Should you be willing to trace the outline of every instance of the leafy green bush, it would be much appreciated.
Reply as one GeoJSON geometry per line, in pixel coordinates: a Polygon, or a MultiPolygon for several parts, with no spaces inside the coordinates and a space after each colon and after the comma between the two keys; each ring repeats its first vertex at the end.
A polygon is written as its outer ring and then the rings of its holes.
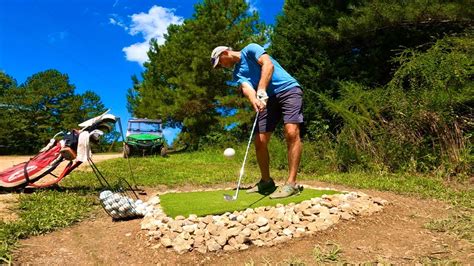
{"type": "Polygon", "coordinates": [[[341,82],[341,98],[335,101],[324,95],[320,97],[330,112],[341,118],[343,122],[336,138],[337,164],[341,170],[366,169],[382,171],[402,171],[437,172],[447,176],[467,176],[472,173],[472,154],[470,156],[473,124],[474,88],[472,80],[473,74],[473,51],[474,41],[471,33],[461,37],[448,37],[438,41],[424,53],[410,49],[404,51],[397,59],[401,66],[395,71],[393,79],[384,87],[371,90],[354,82],[341,82]]]}
{"type": "MultiPolygon", "coordinates": [[[[312,141],[303,140],[303,148],[299,170],[300,173],[315,174],[326,174],[337,170],[337,165],[335,162],[335,152],[333,142],[327,138],[323,138],[318,140],[312,141]]],[[[283,175],[278,177],[286,180],[287,176],[288,166],[287,148],[285,139],[276,132],[272,137],[269,144],[270,166],[272,176],[276,174],[283,175]]],[[[250,148],[248,163],[258,168],[258,165],[254,150],[253,144],[250,148]]]]}

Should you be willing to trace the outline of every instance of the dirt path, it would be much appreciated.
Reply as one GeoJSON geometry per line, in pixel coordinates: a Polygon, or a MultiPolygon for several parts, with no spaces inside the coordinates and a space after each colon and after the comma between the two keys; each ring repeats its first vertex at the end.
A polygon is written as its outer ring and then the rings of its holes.
{"type": "MultiPolygon", "coordinates": [[[[16,207],[18,200],[19,194],[11,193],[0,193],[0,220],[9,221],[17,219],[17,215],[13,212],[16,207]]],[[[13,166],[29,160],[33,156],[0,156],[0,171],[7,169],[13,166]]],[[[121,157],[123,155],[121,154],[94,154],[93,157],[94,162],[98,162],[109,159],[121,157]]],[[[60,165],[52,172],[58,176],[62,170],[67,163],[68,162],[64,162],[60,165]]],[[[87,163],[78,167],[79,170],[85,170],[89,167],[87,163]]],[[[47,180],[46,176],[42,179],[47,180]]]]}
{"type": "MultiPolygon", "coordinates": [[[[246,264],[253,265],[303,262],[309,265],[316,263],[313,252],[316,245],[327,249],[326,244],[331,243],[337,244],[341,251],[338,261],[356,263],[373,262],[404,264],[456,261],[465,264],[472,264],[474,260],[474,245],[446,233],[438,233],[425,229],[423,225],[432,220],[448,217],[450,211],[446,205],[434,200],[424,200],[402,196],[391,193],[366,190],[360,190],[368,194],[388,200],[391,204],[385,207],[383,211],[372,216],[360,217],[352,221],[344,221],[329,229],[315,235],[292,240],[286,243],[271,247],[252,247],[244,251],[201,254],[195,251],[182,255],[177,255],[174,251],[163,248],[155,248],[147,240],[146,234],[140,230],[140,220],[121,222],[114,222],[101,211],[97,212],[88,220],[71,227],[45,235],[20,241],[20,246],[13,254],[15,264],[39,264],[98,265],[130,265],[157,264],[170,265],[183,264],[242,265],[246,264]]],[[[320,186],[329,186],[316,182],[307,182],[308,184],[320,186]]],[[[349,188],[329,185],[334,188],[352,190],[349,188]]]]}

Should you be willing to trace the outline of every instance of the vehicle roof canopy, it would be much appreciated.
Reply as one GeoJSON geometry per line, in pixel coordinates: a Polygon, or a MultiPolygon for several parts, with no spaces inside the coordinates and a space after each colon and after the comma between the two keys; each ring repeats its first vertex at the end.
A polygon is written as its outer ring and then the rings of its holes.
{"type": "Polygon", "coordinates": [[[130,119],[128,120],[129,124],[131,122],[138,122],[153,123],[162,123],[162,120],[160,119],[130,119]]]}

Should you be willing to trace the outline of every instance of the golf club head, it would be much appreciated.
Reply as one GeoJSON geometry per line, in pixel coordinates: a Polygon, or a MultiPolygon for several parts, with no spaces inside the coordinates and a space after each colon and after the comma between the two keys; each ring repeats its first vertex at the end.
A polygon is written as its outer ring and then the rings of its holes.
{"type": "Polygon", "coordinates": [[[224,199],[227,201],[235,201],[235,198],[233,196],[226,194],[224,194],[224,199]]]}

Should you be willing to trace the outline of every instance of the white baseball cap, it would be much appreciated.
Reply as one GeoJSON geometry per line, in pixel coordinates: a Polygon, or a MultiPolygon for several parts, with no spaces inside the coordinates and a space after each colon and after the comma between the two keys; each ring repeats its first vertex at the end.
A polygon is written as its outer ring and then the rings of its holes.
{"type": "Polygon", "coordinates": [[[222,52],[228,50],[232,50],[232,48],[227,46],[216,46],[218,47],[214,48],[211,54],[211,63],[214,69],[218,64],[219,62],[219,57],[222,52]]]}

